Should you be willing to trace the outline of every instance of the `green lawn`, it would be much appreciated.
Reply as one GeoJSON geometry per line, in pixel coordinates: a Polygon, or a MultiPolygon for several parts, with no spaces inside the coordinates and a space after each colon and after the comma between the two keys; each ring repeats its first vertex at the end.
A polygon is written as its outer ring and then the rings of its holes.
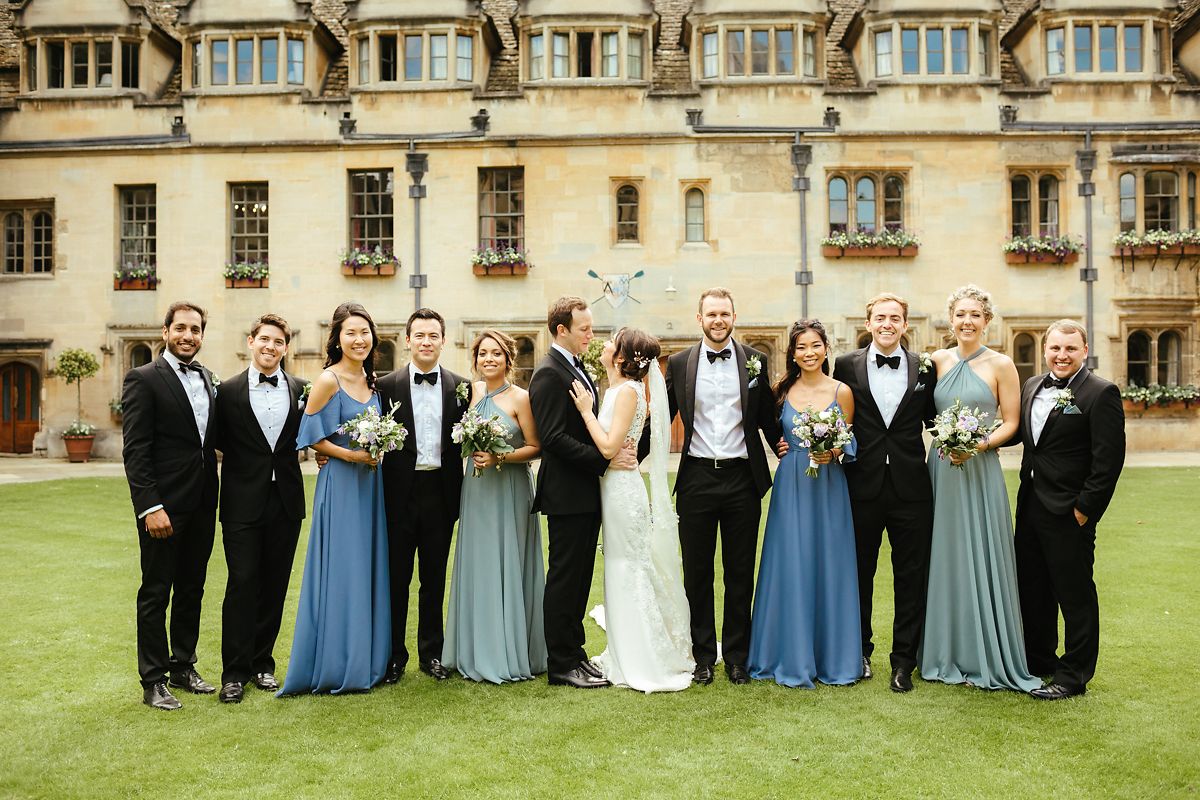
{"type": "MultiPolygon", "coordinates": [[[[548,687],[544,679],[513,686],[475,685],[457,678],[440,684],[417,672],[367,695],[278,700],[251,688],[241,706],[181,694],[185,709],[168,714],[141,706],[134,650],[134,600],[138,579],[138,553],[125,483],[112,479],[0,486],[0,796],[60,798],[155,797],[205,798],[314,797],[840,797],[1155,798],[1200,796],[1200,700],[1195,671],[1200,648],[1196,488],[1200,469],[1129,469],[1099,534],[1097,575],[1101,595],[1103,640],[1099,670],[1086,698],[1043,704],[1020,695],[922,683],[905,697],[890,693],[884,675],[854,687],[789,690],[763,683],[734,688],[720,673],[715,684],[677,694],[645,696],[618,688],[588,692],[548,687]]],[[[219,543],[211,560],[198,668],[211,682],[219,680],[219,619],[226,569],[219,543]]],[[[890,578],[885,553],[875,591],[879,653],[888,653],[891,615],[890,578]]],[[[302,558],[298,563],[277,655],[285,672],[302,558]]],[[[589,620],[589,652],[603,649],[603,633],[589,620]]],[[[598,568],[592,600],[600,601],[601,574],[598,568]]],[[[886,656],[875,659],[877,671],[886,672],[886,656]]]]}

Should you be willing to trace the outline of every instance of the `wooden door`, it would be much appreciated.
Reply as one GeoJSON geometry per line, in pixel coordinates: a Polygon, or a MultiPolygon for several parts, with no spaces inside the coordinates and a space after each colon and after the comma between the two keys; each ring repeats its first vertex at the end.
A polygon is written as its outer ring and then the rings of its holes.
{"type": "Polygon", "coordinates": [[[40,382],[37,370],[26,364],[15,362],[0,366],[0,452],[29,453],[33,452],[33,439],[39,428],[40,406],[40,382]]]}

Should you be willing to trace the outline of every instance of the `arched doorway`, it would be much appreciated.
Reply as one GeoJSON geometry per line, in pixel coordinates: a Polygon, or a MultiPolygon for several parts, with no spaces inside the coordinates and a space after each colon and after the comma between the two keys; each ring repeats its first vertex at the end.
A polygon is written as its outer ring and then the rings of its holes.
{"type": "Polygon", "coordinates": [[[36,369],[26,363],[11,362],[0,366],[0,452],[17,453],[31,453],[33,449],[33,440],[40,426],[40,377],[36,369]]]}

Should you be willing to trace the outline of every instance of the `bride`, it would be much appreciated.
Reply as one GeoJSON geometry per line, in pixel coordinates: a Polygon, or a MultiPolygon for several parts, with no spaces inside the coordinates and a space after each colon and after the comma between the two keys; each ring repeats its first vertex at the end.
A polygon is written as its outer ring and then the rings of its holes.
{"type": "Polygon", "coordinates": [[[608,649],[595,660],[609,682],[645,692],[678,691],[689,687],[695,665],[691,653],[689,608],[683,586],[676,517],[667,483],[667,452],[670,428],[665,382],[657,361],[661,349],[656,338],[640,330],[624,328],[605,344],[601,357],[609,382],[598,417],[592,414],[592,397],[582,382],[574,381],[571,394],[595,443],[606,458],[614,457],[628,438],[638,442],[650,411],[649,495],[639,470],[610,470],[600,479],[604,553],[605,612],[608,640],[608,649]],[[648,377],[650,392],[649,409],[642,381],[648,377]]]}

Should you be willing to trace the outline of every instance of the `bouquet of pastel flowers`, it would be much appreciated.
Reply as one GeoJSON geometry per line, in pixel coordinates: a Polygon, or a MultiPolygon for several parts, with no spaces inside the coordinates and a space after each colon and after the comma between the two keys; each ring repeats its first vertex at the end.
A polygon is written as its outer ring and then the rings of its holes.
{"type": "MultiPolygon", "coordinates": [[[[978,408],[970,408],[957,399],[954,404],[941,412],[934,419],[932,437],[939,459],[945,459],[955,454],[964,456],[975,453],[978,448],[1001,423],[999,419],[990,422],[986,420],[989,415],[978,408]]],[[[964,468],[964,464],[951,464],[958,469],[964,468]]]]}
{"type": "MultiPolygon", "coordinates": [[[[373,459],[379,459],[382,455],[402,448],[407,436],[407,428],[393,417],[399,403],[393,403],[386,413],[381,415],[374,405],[369,406],[363,411],[338,427],[337,432],[349,436],[351,443],[361,449],[368,451],[373,459]]],[[[377,467],[371,466],[372,471],[377,467]]]]}
{"type": "Polygon", "coordinates": [[[809,464],[805,471],[806,476],[814,478],[819,475],[819,464],[811,458],[811,454],[827,452],[837,449],[844,449],[853,439],[851,425],[847,422],[843,411],[838,407],[829,408],[819,412],[809,407],[793,417],[792,434],[798,439],[801,446],[809,450],[810,454],[809,464]]]}
{"type": "MultiPolygon", "coordinates": [[[[461,454],[463,458],[469,458],[473,452],[485,452],[495,454],[511,453],[513,449],[506,439],[507,429],[501,420],[499,414],[493,414],[485,419],[475,408],[469,408],[461,420],[452,426],[452,441],[461,445],[461,454]]],[[[473,470],[473,477],[479,477],[483,471],[476,466],[473,470]]]]}

